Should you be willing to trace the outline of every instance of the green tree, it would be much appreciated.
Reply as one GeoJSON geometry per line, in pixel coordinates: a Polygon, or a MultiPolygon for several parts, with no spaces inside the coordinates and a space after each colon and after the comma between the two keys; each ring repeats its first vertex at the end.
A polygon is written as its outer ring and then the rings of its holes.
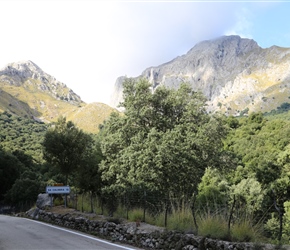
{"type": "Polygon", "coordinates": [[[244,200],[246,205],[245,209],[254,211],[261,210],[255,214],[256,218],[265,218],[265,222],[268,218],[270,224],[275,220],[280,222],[279,234],[273,233],[273,235],[279,235],[279,239],[283,230],[282,220],[284,212],[284,204],[290,197],[290,181],[289,155],[290,121],[279,119],[266,120],[261,113],[253,113],[247,118],[239,119],[239,123],[236,129],[231,130],[229,135],[225,141],[225,148],[231,150],[239,159],[240,166],[236,169],[236,173],[232,180],[233,183],[239,192],[240,203],[244,200]],[[251,205],[254,201],[256,208],[251,205]],[[259,196],[259,193],[264,195],[259,196]]]}
{"type": "Polygon", "coordinates": [[[0,114],[0,132],[1,130],[0,140],[1,144],[6,151],[14,152],[15,151],[21,151],[28,155],[33,156],[33,161],[41,163],[43,160],[41,141],[43,140],[43,137],[47,129],[47,125],[43,123],[34,120],[13,115],[7,112],[3,112],[5,113],[0,114]]]}
{"type": "Polygon", "coordinates": [[[261,184],[253,177],[249,177],[245,179],[243,179],[237,184],[231,186],[231,195],[235,197],[235,198],[237,202],[236,208],[237,207],[242,211],[249,215],[253,215],[254,213],[255,212],[261,209],[264,198],[265,192],[262,188],[261,184]]]}
{"type": "Polygon", "coordinates": [[[55,125],[53,126],[46,132],[43,143],[43,152],[45,160],[58,168],[60,172],[65,178],[65,184],[68,185],[68,176],[74,172],[79,167],[81,167],[84,160],[90,150],[92,150],[93,141],[92,137],[76,127],[71,121],[66,122],[66,117],[60,117],[55,125]]]}
{"type": "Polygon", "coordinates": [[[198,192],[197,203],[200,209],[206,209],[210,212],[216,212],[221,209],[227,208],[230,200],[230,184],[227,179],[225,174],[215,168],[207,168],[204,174],[198,187],[198,192]]]}
{"type": "Polygon", "coordinates": [[[152,94],[151,86],[147,80],[142,79],[136,82],[129,78],[124,84],[124,101],[121,105],[125,110],[123,115],[114,113],[104,125],[103,132],[102,152],[105,158],[101,165],[103,179],[108,183],[107,187],[113,190],[121,191],[136,186],[145,188],[149,190],[159,190],[166,198],[173,197],[190,198],[205,170],[207,166],[222,167],[222,139],[226,134],[226,127],[222,119],[217,116],[209,116],[205,109],[205,98],[199,93],[193,91],[187,84],[183,84],[178,90],[169,89],[164,87],[158,87],[152,94]]]}
{"type": "Polygon", "coordinates": [[[101,195],[101,188],[102,186],[101,173],[99,169],[99,165],[103,158],[103,157],[100,146],[100,142],[98,141],[97,141],[94,146],[93,150],[89,151],[83,161],[81,165],[82,166],[78,168],[76,175],[77,182],[77,186],[83,191],[81,192],[90,192],[91,200],[91,212],[93,212],[93,195],[97,193],[100,197],[101,195]]]}
{"type": "Polygon", "coordinates": [[[27,171],[26,174],[25,174],[15,181],[15,182],[12,187],[8,192],[6,198],[6,200],[15,204],[30,202],[35,202],[39,193],[44,190],[44,188],[41,184],[41,181],[38,179],[36,174],[31,172],[28,175],[27,171]]]}
{"type": "Polygon", "coordinates": [[[11,188],[15,182],[19,177],[24,167],[22,163],[13,155],[3,150],[1,146],[0,147],[0,181],[1,185],[0,194],[0,200],[3,200],[6,194],[11,188]]]}

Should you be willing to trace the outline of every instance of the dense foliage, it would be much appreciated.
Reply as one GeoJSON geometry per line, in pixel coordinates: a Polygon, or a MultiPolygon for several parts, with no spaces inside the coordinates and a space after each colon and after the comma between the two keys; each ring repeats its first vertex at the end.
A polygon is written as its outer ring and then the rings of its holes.
{"type": "Polygon", "coordinates": [[[124,101],[121,106],[125,108],[124,115],[113,114],[105,125],[102,148],[105,159],[102,164],[103,176],[111,188],[116,189],[131,187],[136,185],[145,187],[149,190],[158,190],[165,194],[190,197],[195,189],[206,168],[210,166],[219,168],[221,164],[222,139],[225,135],[225,127],[220,117],[209,116],[205,111],[205,99],[198,93],[192,91],[187,85],[183,85],[176,91],[160,87],[152,94],[149,82],[142,80],[136,83],[128,79],[124,84],[124,101]]]}
{"type": "Polygon", "coordinates": [[[207,115],[205,108],[205,98],[199,93],[192,91],[188,85],[184,84],[177,90],[171,90],[160,86],[153,94],[147,80],[134,81],[130,79],[124,83],[124,101],[121,105],[125,110],[123,115],[114,113],[105,124],[102,133],[102,150],[105,160],[101,163],[102,177],[106,185],[103,189],[120,194],[142,190],[149,192],[158,192],[158,200],[164,200],[166,206],[172,202],[190,202],[207,167],[214,167],[220,169],[226,166],[225,157],[222,145],[222,140],[226,134],[226,125],[221,117],[207,115]]]}
{"type": "Polygon", "coordinates": [[[32,201],[34,202],[37,196],[45,186],[42,180],[41,167],[41,163],[43,163],[42,150],[41,142],[47,129],[46,125],[35,120],[17,116],[7,112],[0,114],[0,181],[1,185],[0,200],[1,201],[5,199],[7,202],[11,202],[15,204],[32,201]]]}
{"type": "Polygon", "coordinates": [[[10,203],[17,204],[25,202],[34,202],[37,196],[41,191],[44,187],[44,183],[41,180],[40,166],[34,162],[32,157],[26,154],[21,151],[16,150],[11,153],[4,150],[0,146],[0,181],[1,185],[0,197],[0,201],[5,200],[10,203]]]}
{"type": "Polygon", "coordinates": [[[36,121],[32,119],[17,116],[7,112],[5,112],[0,114],[0,142],[3,149],[11,152],[17,150],[22,151],[31,156],[38,162],[43,162],[42,151],[42,147],[41,142],[45,133],[47,129],[47,125],[41,122],[36,121]]]}
{"type": "Polygon", "coordinates": [[[43,144],[44,159],[49,163],[56,168],[59,173],[63,176],[65,185],[69,184],[85,192],[91,192],[91,194],[98,193],[101,187],[100,174],[98,165],[102,159],[102,154],[100,150],[100,144],[94,140],[93,136],[76,127],[74,123],[70,121],[66,121],[66,117],[59,117],[58,121],[50,128],[49,128],[44,137],[43,144]]]}
{"type": "Polygon", "coordinates": [[[65,185],[68,185],[68,176],[74,172],[77,168],[81,167],[82,163],[87,156],[92,147],[93,141],[92,137],[76,127],[71,121],[66,122],[66,117],[60,117],[56,123],[46,132],[43,142],[43,147],[44,159],[52,165],[57,167],[59,170],[59,172],[65,176],[65,185]]]}
{"type": "Polygon", "coordinates": [[[248,208],[253,207],[256,216],[262,216],[265,221],[267,229],[271,237],[280,239],[282,237],[287,238],[290,232],[286,230],[286,225],[284,225],[284,230],[282,224],[286,222],[286,217],[282,218],[286,210],[285,204],[290,198],[290,121],[277,119],[271,120],[265,119],[261,113],[255,113],[246,118],[239,120],[235,128],[229,135],[225,143],[225,147],[232,151],[238,158],[240,163],[230,180],[232,184],[236,187],[242,183],[248,181],[244,187],[240,187],[241,192],[248,188],[248,196],[244,195],[244,199],[248,208]],[[257,193],[252,193],[252,198],[249,198],[250,192],[252,192],[255,188],[257,193]],[[276,220],[276,227],[269,224],[276,220]]]}

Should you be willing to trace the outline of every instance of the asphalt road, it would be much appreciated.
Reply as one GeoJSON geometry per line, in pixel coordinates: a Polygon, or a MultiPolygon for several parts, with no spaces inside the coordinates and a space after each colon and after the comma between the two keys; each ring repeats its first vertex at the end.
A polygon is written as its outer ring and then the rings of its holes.
{"type": "Polygon", "coordinates": [[[48,224],[33,220],[23,218],[0,215],[0,250],[66,250],[88,250],[92,249],[97,250],[135,250],[139,248],[123,245],[118,245],[95,237],[90,235],[67,229],[48,224]]]}

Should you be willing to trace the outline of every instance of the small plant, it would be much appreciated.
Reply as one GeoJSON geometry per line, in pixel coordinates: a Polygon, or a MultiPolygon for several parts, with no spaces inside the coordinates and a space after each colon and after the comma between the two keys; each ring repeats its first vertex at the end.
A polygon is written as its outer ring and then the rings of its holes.
{"type": "Polygon", "coordinates": [[[130,221],[134,221],[134,222],[138,221],[142,221],[143,219],[143,210],[141,209],[132,209],[134,210],[130,211],[128,215],[129,215],[128,218],[130,221]]]}
{"type": "Polygon", "coordinates": [[[253,228],[252,227],[250,222],[246,220],[245,220],[240,223],[236,224],[235,223],[232,227],[231,233],[232,239],[233,241],[246,242],[252,241],[255,237],[255,233],[253,228]]]}
{"type": "Polygon", "coordinates": [[[195,231],[193,218],[192,213],[189,207],[184,207],[186,208],[175,209],[174,208],[172,212],[168,217],[168,223],[167,228],[170,230],[191,231],[195,231]]]}
{"type": "Polygon", "coordinates": [[[153,219],[154,223],[153,224],[160,227],[164,227],[164,222],[165,214],[163,211],[162,213],[158,213],[160,214],[154,216],[154,221],[153,219]]]}
{"type": "Polygon", "coordinates": [[[62,197],[63,196],[57,196],[54,200],[54,206],[57,206],[64,205],[64,201],[62,197]]]}
{"type": "Polygon", "coordinates": [[[209,237],[219,239],[224,239],[224,240],[228,239],[228,231],[227,220],[223,215],[219,214],[214,214],[206,213],[202,215],[201,215],[198,223],[199,227],[199,232],[198,230],[199,235],[206,237],[209,237]]]}

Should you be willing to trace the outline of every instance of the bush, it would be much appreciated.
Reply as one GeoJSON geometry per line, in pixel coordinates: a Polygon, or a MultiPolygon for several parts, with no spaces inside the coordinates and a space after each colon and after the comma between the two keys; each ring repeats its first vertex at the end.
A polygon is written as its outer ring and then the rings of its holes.
{"type": "Polygon", "coordinates": [[[173,210],[171,214],[169,214],[168,219],[168,223],[167,228],[170,230],[189,231],[191,232],[196,230],[194,226],[193,216],[192,215],[191,210],[188,206],[188,208],[174,209],[173,210]]]}
{"type": "Polygon", "coordinates": [[[217,239],[228,240],[229,238],[228,231],[227,220],[224,215],[218,214],[212,214],[206,213],[202,215],[201,215],[198,222],[198,231],[199,235],[206,237],[214,238],[217,239]]]}
{"type": "Polygon", "coordinates": [[[257,242],[261,240],[262,239],[263,229],[262,225],[260,224],[252,225],[252,220],[249,219],[245,219],[233,225],[231,229],[231,236],[233,241],[246,242],[257,242]]]}
{"type": "Polygon", "coordinates": [[[142,221],[144,216],[143,215],[143,210],[141,209],[133,209],[133,210],[129,212],[128,217],[129,221],[142,221]]]}

